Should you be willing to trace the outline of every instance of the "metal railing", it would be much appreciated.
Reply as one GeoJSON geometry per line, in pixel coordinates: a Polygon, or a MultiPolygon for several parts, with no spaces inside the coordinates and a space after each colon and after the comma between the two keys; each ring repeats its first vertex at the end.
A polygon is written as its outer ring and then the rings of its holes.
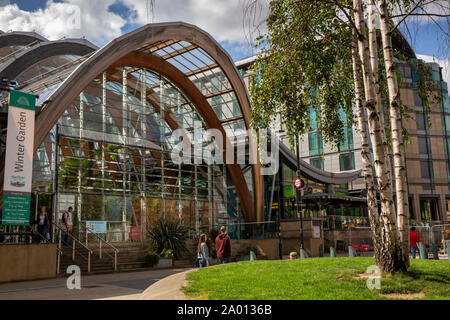
{"type": "Polygon", "coordinates": [[[324,230],[348,230],[349,227],[358,228],[370,228],[370,221],[368,217],[350,216],[346,216],[330,215],[323,218],[323,224],[324,230]]]}
{"type": "MultiPolygon", "coordinates": [[[[87,250],[88,255],[87,258],[88,269],[88,273],[90,273],[91,267],[91,260],[92,250],[90,249],[77,239],[70,234],[70,233],[65,230],[63,230],[60,226],[53,222],[50,223],[57,229],[58,237],[58,255],[57,260],[58,258],[57,267],[57,272],[59,275],[62,250],[62,244],[64,244],[69,247],[71,246],[72,248],[72,261],[75,261],[76,249],[76,243],[77,243],[82,247],[87,250]],[[71,244],[68,243],[62,239],[62,234],[65,234],[71,238],[72,242],[71,244]]],[[[86,260],[86,259],[82,254],[78,252],[78,254],[86,260]]]]}
{"type": "Polygon", "coordinates": [[[434,246],[437,248],[444,248],[445,241],[450,241],[450,222],[439,222],[435,221],[434,223],[429,223],[425,225],[410,224],[410,227],[414,226],[416,228],[416,232],[418,233],[422,243],[427,247],[430,248],[434,246]]]}
{"type": "Polygon", "coordinates": [[[97,234],[98,233],[89,232],[88,227],[87,229],[85,225],[81,224],[80,226],[82,229],[84,228],[83,232],[85,236],[85,241],[86,247],[89,247],[89,235],[94,235],[94,236],[99,242],[99,258],[102,259],[102,243],[106,244],[108,246],[114,250],[114,256],[113,256],[106,251],[104,252],[107,254],[112,258],[114,259],[114,271],[117,271],[117,267],[118,257],[119,250],[114,246],[104,239],[97,234]]]}
{"type": "Polygon", "coordinates": [[[231,239],[236,240],[263,239],[270,239],[277,238],[277,223],[270,221],[268,222],[244,223],[220,223],[212,227],[208,226],[201,226],[198,231],[192,230],[188,236],[192,239],[197,239],[200,233],[209,234],[213,228],[219,232],[219,231],[222,226],[227,226],[227,233],[231,239]]]}
{"type": "Polygon", "coordinates": [[[16,237],[15,239],[11,238],[6,240],[14,240],[12,241],[4,241],[0,244],[4,244],[8,245],[9,244],[14,245],[27,243],[22,241],[18,241],[17,237],[30,237],[28,243],[33,243],[34,241],[33,237],[37,235],[38,236],[46,243],[50,243],[50,241],[41,234],[38,232],[33,230],[29,232],[18,232],[20,231],[12,232],[0,232],[0,236],[5,236],[16,237]]]}

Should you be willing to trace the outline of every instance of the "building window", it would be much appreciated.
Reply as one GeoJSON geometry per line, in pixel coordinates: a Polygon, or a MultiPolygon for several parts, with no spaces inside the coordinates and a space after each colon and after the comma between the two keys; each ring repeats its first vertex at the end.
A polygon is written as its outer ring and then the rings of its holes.
{"type": "Polygon", "coordinates": [[[218,92],[222,90],[221,85],[221,78],[220,76],[216,76],[212,78],[211,79],[211,92],[214,93],[218,92]]]}
{"type": "Polygon", "coordinates": [[[440,80],[440,75],[438,71],[432,71],[432,79],[435,81],[440,81],[441,79],[440,80]]]}
{"type": "Polygon", "coordinates": [[[425,130],[425,118],[423,113],[417,113],[416,116],[417,130],[425,130]]]}
{"type": "Polygon", "coordinates": [[[428,154],[427,141],[426,137],[423,137],[419,136],[418,138],[419,154],[428,154]]]}
{"type": "Polygon", "coordinates": [[[219,120],[222,120],[223,116],[221,102],[222,104],[222,100],[221,96],[215,96],[217,97],[213,97],[212,100],[211,105],[219,120]]]}
{"type": "Polygon", "coordinates": [[[233,115],[234,117],[241,116],[241,112],[239,104],[237,101],[234,101],[233,104],[233,115]]]}
{"type": "Polygon", "coordinates": [[[317,155],[322,154],[322,141],[320,132],[311,132],[308,134],[309,148],[309,154],[312,155],[317,155]]]}
{"type": "Polygon", "coordinates": [[[421,219],[426,221],[439,219],[438,218],[438,213],[437,204],[435,199],[425,200],[420,200],[421,219]]]}
{"type": "Polygon", "coordinates": [[[444,118],[444,121],[443,125],[444,131],[446,131],[448,136],[449,134],[450,136],[450,115],[446,115],[442,118],[444,118]]]}
{"type": "Polygon", "coordinates": [[[319,128],[317,116],[317,110],[316,112],[315,108],[311,107],[309,110],[309,118],[311,130],[317,130],[319,128]]]}
{"type": "Polygon", "coordinates": [[[450,154],[450,138],[446,138],[445,140],[444,138],[444,145],[445,151],[447,155],[447,158],[449,158],[450,154]]]}
{"type": "Polygon", "coordinates": [[[450,112],[450,108],[449,101],[448,93],[444,92],[442,94],[442,100],[444,111],[445,112],[450,112]]]}
{"type": "Polygon", "coordinates": [[[430,169],[429,162],[427,161],[420,161],[421,177],[429,179],[430,177],[430,169]]]}
{"type": "Polygon", "coordinates": [[[448,160],[447,162],[447,174],[448,180],[450,183],[450,164],[448,160]]]}
{"type": "Polygon", "coordinates": [[[340,164],[340,171],[354,170],[355,168],[354,153],[344,153],[346,154],[342,154],[339,156],[340,164]]]}
{"type": "Polygon", "coordinates": [[[341,151],[348,151],[353,149],[353,141],[352,128],[350,127],[344,127],[343,132],[344,130],[344,141],[342,142],[340,142],[339,146],[341,151]]]}
{"type": "Polygon", "coordinates": [[[311,158],[310,160],[310,164],[316,168],[321,169],[319,170],[324,170],[324,165],[323,160],[320,156],[319,158],[311,158]]]}

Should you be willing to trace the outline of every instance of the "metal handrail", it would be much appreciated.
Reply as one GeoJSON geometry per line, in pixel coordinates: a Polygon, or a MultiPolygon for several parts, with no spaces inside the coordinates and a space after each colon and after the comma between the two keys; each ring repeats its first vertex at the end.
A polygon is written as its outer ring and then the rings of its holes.
{"type": "MultiPolygon", "coordinates": [[[[83,247],[88,251],[88,273],[90,273],[91,261],[91,256],[93,252],[93,251],[86,246],[77,239],[72,236],[71,234],[64,230],[58,225],[54,222],[50,223],[55,226],[58,230],[58,248],[61,249],[61,243],[63,243],[68,246],[70,245],[66,243],[66,242],[62,240],[61,233],[64,233],[70,236],[72,240],[72,258],[73,262],[75,260],[76,248],[76,243],[80,244],[83,247]]],[[[61,262],[59,261],[58,265],[59,264],[61,262]]],[[[58,270],[59,270],[59,266],[58,266],[58,270]]]]}
{"type": "MultiPolygon", "coordinates": [[[[101,237],[97,234],[89,231],[86,227],[85,225],[80,224],[81,228],[83,228],[85,229],[86,239],[86,246],[88,246],[88,234],[92,234],[99,239],[99,258],[102,259],[102,241],[114,250],[114,271],[117,271],[117,258],[119,251],[117,248],[101,237]]],[[[113,256],[106,252],[111,258],[113,256]]]]}

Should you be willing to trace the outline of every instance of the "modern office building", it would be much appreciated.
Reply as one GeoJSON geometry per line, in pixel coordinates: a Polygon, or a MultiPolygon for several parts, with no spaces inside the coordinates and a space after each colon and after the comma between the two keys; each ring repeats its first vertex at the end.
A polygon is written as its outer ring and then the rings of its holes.
{"type": "MultiPolygon", "coordinates": [[[[449,132],[450,128],[450,110],[447,83],[443,80],[441,67],[436,63],[425,63],[431,70],[435,92],[442,94],[441,102],[431,101],[430,105],[429,122],[423,113],[426,110],[418,93],[418,77],[415,67],[416,55],[405,39],[401,35],[393,42],[410,61],[402,61],[396,60],[397,66],[403,77],[400,92],[402,103],[410,109],[409,117],[403,117],[403,127],[408,131],[409,139],[406,145],[406,155],[407,179],[410,209],[410,218],[413,224],[422,224],[431,220],[450,221],[450,160],[449,156],[450,146],[449,132]]],[[[301,159],[318,169],[336,173],[353,172],[363,167],[361,156],[361,140],[358,128],[350,126],[345,127],[345,140],[340,146],[340,152],[323,142],[321,137],[320,128],[314,125],[316,117],[314,109],[311,109],[310,118],[313,125],[312,131],[301,137],[300,150],[301,159]]],[[[365,185],[362,176],[344,186],[349,195],[360,195],[364,193],[365,185]]],[[[255,56],[235,62],[244,78],[248,78],[248,67],[254,62],[255,56]]],[[[342,215],[353,215],[353,208],[343,208],[342,215]]],[[[285,136],[280,139],[289,147],[289,137],[285,136]]],[[[346,116],[342,111],[342,121],[346,122],[346,116]]],[[[390,122],[383,108],[386,123],[390,122]]],[[[273,126],[278,128],[282,126],[278,123],[273,126]]]]}

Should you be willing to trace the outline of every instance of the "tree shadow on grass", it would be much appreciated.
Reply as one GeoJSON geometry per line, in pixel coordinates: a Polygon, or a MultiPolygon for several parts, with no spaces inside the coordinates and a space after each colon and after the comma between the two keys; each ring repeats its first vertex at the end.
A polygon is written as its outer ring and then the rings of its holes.
{"type": "Polygon", "coordinates": [[[446,284],[450,284],[450,276],[446,275],[442,273],[434,273],[419,271],[412,270],[405,273],[406,276],[409,276],[416,280],[422,280],[429,281],[438,282],[446,284]]]}

